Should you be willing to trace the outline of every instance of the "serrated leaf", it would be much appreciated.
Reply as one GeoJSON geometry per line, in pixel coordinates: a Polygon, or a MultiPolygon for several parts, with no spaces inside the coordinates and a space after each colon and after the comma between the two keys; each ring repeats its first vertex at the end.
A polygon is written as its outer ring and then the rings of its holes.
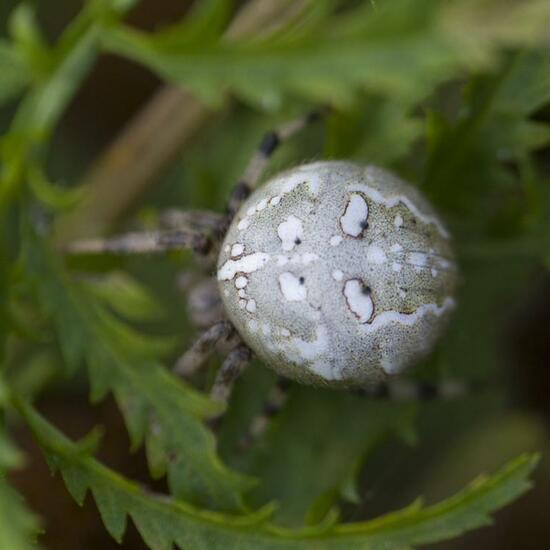
{"type": "Polygon", "coordinates": [[[8,550],[31,550],[37,548],[35,541],[40,528],[39,519],[27,509],[20,495],[7,483],[7,482],[0,473],[0,548],[8,550]]]}
{"type": "Polygon", "coordinates": [[[217,39],[223,31],[227,23],[232,10],[233,0],[204,0],[200,2],[194,2],[192,6],[191,11],[182,21],[161,34],[160,39],[165,45],[178,47],[187,44],[191,45],[200,42],[217,39]]]}
{"type": "Polygon", "coordinates": [[[409,150],[413,142],[421,136],[423,125],[420,118],[412,115],[414,102],[402,101],[374,96],[367,96],[360,99],[354,108],[341,112],[335,112],[328,120],[328,124],[325,151],[326,158],[335,158],[356,159],[360,161],[386,166],[403,157],[409,150]]]}
{"type": "Polygon", "coordinates": [[[507,188],[513,188],[513,176],[502,167],[502,161],[522,161],[532,150],[548,143],[548,128],[546,124],[536,123],[527,118],[550,100],[550,82],[548,78],[550,55],[549,50],[537,51],[526,50],[509,55],[500,70],[495,74],[482,76],[474,80],[468,88],[466,102],[459,119],[454,125],[440,126],[438,133],[429,133],[431,153],[425,176],[425,188],[435,202],[448,211],[463,214],[467,212],[479,214],[479,219],[486,219],[488,204],[494,204],[494,192],[501,192],[507,188]]]}
{"type": "MultiPolygon", "coordinates": [[[[251,486],[251,480],[225,467],[216,455],[214,436],[203,423],[203,419],[220,412],[220,406],[182,382],[163,367],[157,359],[158,349],[155,340],[137,332],[108,312],[87,289],[73,282],[46,248],[29,230],[23,257],[24,264],[44,312],[52,319],[67,363],[74,369],[83,362],[87,362],[93,399],[103,398],[107,392],[113,392],[126,421],[133,447],[140,446],[151,430],[155,430],[152,436],[162,441],[166,458],[162,463],[167,465],[168,482],[173,493],[194,502],[207,502],[218,508],[230,509],[241,506],[241,492],[251,486]]],[[[155,455],[154,474],[160,475],[158,457],[155,455]]]]}
{"type": "Polygon", "coordinates": [[[314,25],[297,25],[266,38],[227,41],[219,34],[202,41],[200,36],[189,38],[183,26],[148,34],[125,28],[111,28],[105,35],[105,44],[109,50],[144,64],[164,78],[186,86],[206,101],[218,103],[228,91],[264,106],[278,106],[288,95],[298,95],[313,101],[349,106],[358,91],[365,89],[402,98],[423,97],[437,84],[466,69],[471,70],[485,65],[503,45],[524,40],[535,41],[540,38],[550,17],[550,7],[539,0],[527,0],[514,10],[516,18],[521,22],[520,29],[512,32],[509,17],[493,19],[492,32],[487,39],[477,27],[467,34],[455,22],[460,19],[470,21],[479,12],[475,3],[435,3],[428,0],[400,0],[386,3],[376,9],[364,3],[351,10],[341,10],[337,3],[314,25]],[[464,54],[465,44],[476,56],[464,54]]]}
{"type": "Polygon", "coordinates": [[[182,548],[217,550],[227,548],[252,549],[315,548],[321,550],[351,550],[355,549],[382,550],[404,550],[413,546],[447,539],[472,529],[486,525],[492,520],[490,514],[525,492],[531,485],[529,477],[537,462],[537,456],[523,455],[492,476],[479,478],[455,495],[437,504],[425,507],[418,501],[404,509],[369,521],[295,530],[279,528],[268,523],[269,508],[248,516],[233,516],[200,510],[180,501],[165,498],[147,492],[136,484],[102,465],[90,456],[83,455],[76,450],[74,445],[28,405],[20,404],[19,408],[45,453],[70,483],[71,493],[78,486],[77,496],[82,499],[87,489],[92,492],[109,531],[118,541],[122,536],[127,515],[131,517],[140,533],[151,549],[170,549],[175,544],[182,548]]]}
{"type": "MultiPolygon", "coordinates": [[[[209,102],[217,102],[229,91],[262,105],[277,106],[287,94],[304,96],[313,101],[328,101],[342,105],[349,104],[359,87],[366,86],[378,91],[416,95],[426,90],[427,81],[438,77],[428,68],[444,67],[447,54],[443,48],[433,48],[429,53],[424,38],[418,31],[430,29],[431,18],[416,17],[409,22],[400,16],[396,8],[387,16],[384,29],[373,32],[380,21],[361,7],[354,16],[355,24],[350,26],[351,17],[334,18],[324,21],[325,25],[306,26],[290,30],[288,35],[282,32],[265,40],[250,40],[234,43],[218,37],[205,43],[195,41],[189,45],[183,36],[180,41],[165,39],[166,35],[173,37],[173,30],[165,30],[153,36],[128,29],[113,29],[104,37],[108,49],[147,65],[165,78],[184,85],[209,102]],[[401,35],[402,47],[386,43],[384,39],[397,32],[401,35]],[[398,71],[393,60],[400,56],[408,59],[398,71]]],[[[428,13],[421,7],[420,12],[428,13]]]]}
{"type": "Polygon", "coordinates": [[[162,309],[159,304],[158,300],[143,285],[126,273],[122,272],[111,272],[100,277],[90,278],[84,281],[85,286],[117,313],[125,318],[136,321],[149,321],[159,319],[162,313],[162,309]]]}

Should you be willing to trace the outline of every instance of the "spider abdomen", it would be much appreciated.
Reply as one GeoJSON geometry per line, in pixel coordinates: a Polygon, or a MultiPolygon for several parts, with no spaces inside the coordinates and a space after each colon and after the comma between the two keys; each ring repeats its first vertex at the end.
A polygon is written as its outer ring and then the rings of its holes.
{"type": "Polygon", "coordinates": [[[416,189],[382,169],[345,162],[318,162],[300,166],[276,176],[252,194],[238,212],[227,233],[218,261],[218,280],[226,313],[243,339],[266,364],[284,376],[306,383],[340,386],[363,386],[372,384],[401,371],[424,355],[433,347],[453,307],[457,274],[448,233],[434,210],[416,189]]]}

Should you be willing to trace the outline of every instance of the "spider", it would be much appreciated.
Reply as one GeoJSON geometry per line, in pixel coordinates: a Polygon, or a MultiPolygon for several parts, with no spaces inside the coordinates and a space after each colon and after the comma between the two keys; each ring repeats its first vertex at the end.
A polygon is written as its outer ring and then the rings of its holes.
{"type": "Polygon", "coordinates": [[[252,440],[265,430],[269,419],[283,407],[289,380],[320,386],[353,389],[369,397],[416,398],[448,397],[462,393],[462,385],[451,381],[436,386],[395,377],[432,350],[453,309],[457,272],[449,234],[435,211],[418,190],[383,169],[342,161],[327,161],[304,164],[278,174],[258,188],[266,163],[279,145],[321,116],[317,111],[266,134],[229,199],[226,213],[171,210],[160,214],[161,230],[76,242],[69,246],[71,253],[154,253],[189,247],[197,256],[217,261],[216,277],[196,287],[188,298],[193,320],[205,330],[176,363],[175,372],[188,378],[204,364],[215,349],[225,346],[227,353],[211,389],[211,398],[227,404],[234,382],[255,355],[281,376],[266,404],[263,413],[253,421],[247,440],[252,440]]]}

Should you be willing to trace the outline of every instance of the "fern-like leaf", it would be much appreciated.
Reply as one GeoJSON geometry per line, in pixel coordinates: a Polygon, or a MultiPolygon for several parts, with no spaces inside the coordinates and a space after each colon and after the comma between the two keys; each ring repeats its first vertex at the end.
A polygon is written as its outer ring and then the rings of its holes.
{"type": "MultiPolygon", "coordinates": [[[[40,527],[39,519],[31,512],[27,508],[21,497],[12,487],[6,478],[6,471],[21,466],[24,460],[23,454],[12,442],[0,427],[0,548],[8,550],[29,550],[36,547],[34,543],[40,527]]],[[[2,392],[3,383],[0,379],[0,392],[2,392]]]]}
{"type": "Polygon", "coordinates": [[[545,33],[550,17],[550,4],[540,0],[526,0],[511,10],[502,10],[495,0],[481,1],[486,18],[492,20],[491,33],[478,26],[480,2],[435,3],[430,0],[398,0],[381,4],[375,11],[366,1],[351,10],[341,10],[338,2],[322,2],[332,7],[320,11],[315,2],[300,22],[267,37],[229,41],[220,33],[216,36],[190,33],[186,24],[149,34],[122,27],[112,28],[104,33],[104,44],[111,51],[144,64],[166,79],[184,85],[206,101],[217,104],[227,91],[264,106],[278,107],[288,95],[349,106],[356,94],[364,89],[401,98],[419,98],[430,92],[436,85],[460,72],[484,67],[494,59],[501,46],[522,41],[534,42],[545,33]],[[307,17],[312,10],[317,15],[312,22],[307,17]]]}
{"type": "Polygon", "coordinates": [[[158,477],[166,472],[172,493],[194,502],[208,503],[216,507],[226,509],[239,507],[241,503],[241,492],[251,486],[251,480],[226,468],[216,455],[214,437],[201,420],[220,412],[220,406],[185,384],[166,370],[156,358],[158,347],[156,341],[136,332],[108,311],[87,286],[73,281],[46,247],[29,229],[27,233],[23,262],[43,310],[53,321],[66,362],[74,369],[85,360],[88,366],[93,400],[101,399],[107,392],[112,391],[124,416],[134,449],[146,441],[153,473],[158,477]]]}
{"type": "Polygon", "coordinates": [[[80,446],[70,441],[28,405],[20,403],[19,408],[45,453],[51,466],[60,471],[70,492],[79,503],[83,502],[87,491],[91,491],[107,529],[118,540],[122,540],[128,516],[132,519],[148,546],[156,550],[168,550],[175,544],[182,549],[209,550],[232,548],[261,550],[262,549],[315,548],[319,550],[338,550],[369,549],[402,550],[417,545],[446,539],[491,523],[491,513],[525,492],[531,485],[528,478],[537,462],[537,456],[523,455],[491,477],[484,476],[477,479],[456,495],[437,504],[425,507],[418,501],[403,510],[369,521],[292,530],[279,528],[269,523],[269,507],[253,515],[233,516],[200,510],[182,502],[154,495],[96,461],[86,450],[86,446],[80,446]]]}

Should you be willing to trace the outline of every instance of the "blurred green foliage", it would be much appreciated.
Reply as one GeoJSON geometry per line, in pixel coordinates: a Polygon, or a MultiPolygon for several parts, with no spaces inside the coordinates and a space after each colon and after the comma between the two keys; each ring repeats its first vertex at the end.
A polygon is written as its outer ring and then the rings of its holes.
{"type": "MultiPolygon", "coordinates": [[[[429,444],[435,432],[442,450],[471,424],[504,411],[501,332],[509,312],[536,272],[550,265],[550,190],[548,175],[536,154],[550,143],[547,105],[550,100],[550,4],[544,0],[459,0],[311,1],[282,27],[231,40],[223,34],[236,9],[226,0],[202,0],[180,23],[147,34],[124,23],[124,15],[138,2],[127,0],[90,0],[53,45],[44,38],[32,7],[22,1],[9,15],[7,37],[0,40],[0,104],[12,121],[0,141],[0,367],[0,407],[4,412],[0,437],[0,474],[20,464],[22,458],[5,434],[18,412],[78,502],[91,490],[108,531],[120,541],[129,515],[150,548],[215,548],[225,546],[244,548],[402,548],[449,538],[488,522],[489,514],[526,490],[535,457],[521,456],[492,477],[480,479],[441,504],[424,507],[418,502],[390,515],[374,503],[368,515],[382,514],[374,520],[349,522],[361,505],[363,479],[413,478],[438,462],[438,454],[429,444]],[[187,344],[193,334],[162,280],[182,267],[194,270],[186,254],[151,260],[122,260],[113,272],[101,257],[81,268],[66,263],[49,236],[57,218],[85,196],[71,181],[52,182],[48,169],[50,160],[64,153],[49,148],[56,126],[102,52],[111,52],[147,67],[165,80],[189,89],[217,113],[216,123],[201,133],[148,200],[150,207],[177,206],[219,209],[262,133],[275,123],[320,103],[334,107],[325,123],[308,130],[276,155],[268,170],[273,172],[309,157],[348,158],[385,165],[420,185],[446,218],[456,241],[463,279],[456,319],[436,353],[413,373],[420,378],[462,377],[491,387],[476,398],[425,406],[370,403],[349,395],[308,388],[293,388],[287,408],[249,454],[243,456],[234,447],[273,384],[273,376],[260,366],[250,369],[238,384],[217,442],[203,421],[220,407],[170,373],[165,366],[174,358],[174,338],[183,325],[187,344]],[[156,497],[93,459],[98,440],[96,431],[80,443],[69,442],[29,402],[61,377],[71,376],[86,365],[92,402],[112,392],[125,420],[134,450],[145,445],[152,478],[167,477],[170,498],[156,497]],[[380,455],[389,445],[402,460],[395,468],[380,455]],[[149,279],[152,270],[157,278],[151,292],[138,279],[149,279]],[[411,460],[415,443],[424,464],[411,460]]],[[[27,548],[39,525],[2,477],[0,481],[0,509],[10,509],[10,526],[0,523],[0,547],[27,548]]],[[[389,505],[403,507],[398,495],[389,505]]]]}

